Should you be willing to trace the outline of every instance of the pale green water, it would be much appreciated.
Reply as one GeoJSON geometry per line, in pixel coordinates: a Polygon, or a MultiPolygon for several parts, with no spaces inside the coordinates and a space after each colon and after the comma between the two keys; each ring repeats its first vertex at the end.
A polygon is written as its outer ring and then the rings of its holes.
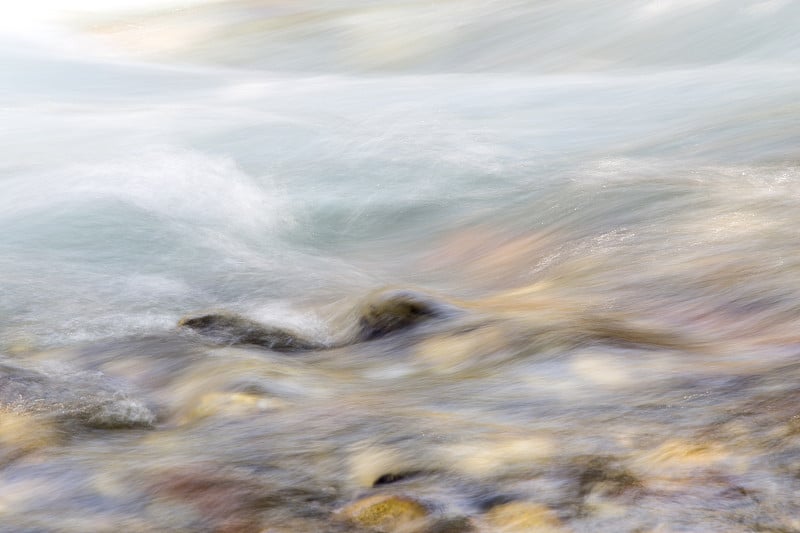
{"type": "Polygon", "coordinates": [[[526,501],[546,506],[566,531],[799,531],[800,447],[797,361],[800,319],[799,10],[795,2],[349,2],[228,2],[139,13],[89,10],[39,26],[4,24],[0,42],[0,143],[0,355],[0,527],[4,531],[348,531],[333,512],[372,492],[415,497],[431,511],[423,531],[495,531],[487,513],[502,501],[526,501]],[[291,355],[250,347],[221,347],[175,327],[183,315],[221,309],[294,330],[319,342],[339,344],[358,320],[351,310],[377,288],[418,287],[465,310],[464,314],[352,346],[291,355]],[[405,478],[372,487],[386,473],[405,478]]]}

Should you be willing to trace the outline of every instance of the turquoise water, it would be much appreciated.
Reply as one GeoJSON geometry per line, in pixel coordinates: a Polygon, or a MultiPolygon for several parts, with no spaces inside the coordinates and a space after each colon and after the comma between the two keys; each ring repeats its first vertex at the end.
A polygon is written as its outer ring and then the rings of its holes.
{"type": "Polygon", "coordinates": [[[4,367],[0,390],[4,411],[57,429],[31,444],[0,424],[0,442],[8,449],[0,475],[0,522],[10,531],[102,531],[115,519],[135,530],[315,530],[340,527],[330,513],[369,492],[359,472],[398,468],[415,472],[396,489],[421,500],[441,519],[463,516],[487,530],[483,500],[518,499],[548,506],[568,530],[710,531],[797,530],[798,446],[794,397],[800,311],[800,165],[800,6],[790,1],[347,2],[229,2],[132,9],[50,7],[38,15],[7,10],[0,38],[0,187],[0,346],[4,367]],[[347,336],[358,301],[386,286],[415,288],[468,309],[471,319],[290,359],[258,348],[221,348],[175,328],[181,317],[211,311],[232,312],[338,346],[347,336]],[[641,480],[635,487],[568,490],[590,455],[641,480]],[[233,497],[217,484],[243,491],[291,492],[280,504],[250,503],[208,515],[193,509],[198,500],[233,497]],[[164,486],[163,461],[172,462],[184,477],[214,473],[211,494],[164,486]],[[109,429],[96,419],[128,417],[135,429],[109,429]],[[118,487],[140,464],[147,466],[127,496],[118,487]],[[262,409],[241,391],[282,405],[262,409]],[[450,427],[431,438],[445,413],[450,427]],[[480,455],[485,447],[512,459],[480,455]]]}

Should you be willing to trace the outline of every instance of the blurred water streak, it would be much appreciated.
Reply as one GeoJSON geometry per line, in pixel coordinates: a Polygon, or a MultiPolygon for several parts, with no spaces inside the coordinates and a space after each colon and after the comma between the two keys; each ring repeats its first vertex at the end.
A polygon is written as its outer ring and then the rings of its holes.
{"type": "Polygon", "coordinates": [[[11,531],[105,531],[117,523],[136,531],[349,530],[334,512],[365,494],[398,491],[424,502],[433,532],[449,523],[491,531],[507,500],[535,502],[525,517],[570,530],[796,530],[798,513],[797,328],[800,317],[800,141],[800,4],[789,1],[420,1],[242,1],[105,4],[42,2],[0,8],[0,141],[5,150],[0,166],[0,412],[0,525],[11,531]],[[384,286],[419,287],[465,315],[349,346],[362,300],[384,286]],[[300,334],[336,348],[292,357],[250,347],[224,347],[175,329],[181,315],[221,309],[300,334]]]}

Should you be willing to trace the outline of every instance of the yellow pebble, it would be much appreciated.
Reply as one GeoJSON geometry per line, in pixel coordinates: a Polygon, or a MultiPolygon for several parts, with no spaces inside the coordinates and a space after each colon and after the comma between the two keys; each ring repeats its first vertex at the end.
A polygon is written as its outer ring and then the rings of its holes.
{"type": "Polygon", "coordinates": [[[555,513],[548,506],[530,502],[511,502],[504,504],[498,505],[489,510],[484,516],[484,520],[489,530],[498,533],[521,533],[526,532],[549,533],[564,532],[568,531],[555,513]]]}
{"type": "Polygon", "coordinates": [[[48,446],[57,444],[61,441],[61,436],[54,424],[50,421],[28,415],[6,412],[0,412],[0,459],[10,459],[29,452],[48,446]]]}
{"type": "Polygon", "coordinates": [[[540,462],[553,456],[557,451],[557,446],[551,438],[544,436],[537,436],[497,439],[467,443],[460,443],[448,446],[444,449],[445,453],[441,459],[450,463],[454,469],[469,475],[481,477],[519,468],[526,468],[532,463],[540,462]]]}
{"type": "Polygon", "coordinates": [[[410,498],[393,495],[374,495],[355,501],[338,512],[341,517],[356,525],[369,528],[384,533],[408,533],[420,531],[424,529],[429,512],[427,508],[420,503],[410,498]]]}
{"type": "Polygon", "coordinates": [[[484,326],[473,330],[450,335],[430,338],[421,342],[416,350],[415,358],[418,362],[438,370],[453,370],[463,365],[478,362],[483,357],[507,348],[508,334],[495,326],[484,326]]]}
{"type": "Polygon", "coordinates": [[[729,454],[719,443],[713,443],[693,442],[677,439],[673,439],[666,442],[653,451],[650,457],[654,462],[673,467],[705,467],[724,460],[728,458],[729,454]]]}
{"type": "Polygon", "coordinates": [[[187,423],[211,416],[242,416],[277,409],[285,406],[285,402],[279,399],[266,397],[258,395],[236,392],[231,393],[217,392],[204,394],[189,411],[181,419],[181,423],[187,423]]]}

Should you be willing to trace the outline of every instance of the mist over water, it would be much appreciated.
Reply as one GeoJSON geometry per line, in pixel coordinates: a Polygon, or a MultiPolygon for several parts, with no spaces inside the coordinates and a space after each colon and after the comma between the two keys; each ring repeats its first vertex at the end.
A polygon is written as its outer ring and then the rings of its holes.
{"type": "Polygon", "coordinates": [[[235,1],[109,5],[41,3],[0,9],[0,145],[0,527],[14,531],[190,531],[569,531],[799,531],[800,439],[796,356],[800,345],[800,3],[782,0],[624,1],[235,1]],[[229,312],[248,320],[248,332],[177,327],[182,317],[229,312]],[[356,505],[376,493],[400,498],[401,510],[370,523],[356,505]],[[302,353],[283,353],[284,329],[302,353]]]}

